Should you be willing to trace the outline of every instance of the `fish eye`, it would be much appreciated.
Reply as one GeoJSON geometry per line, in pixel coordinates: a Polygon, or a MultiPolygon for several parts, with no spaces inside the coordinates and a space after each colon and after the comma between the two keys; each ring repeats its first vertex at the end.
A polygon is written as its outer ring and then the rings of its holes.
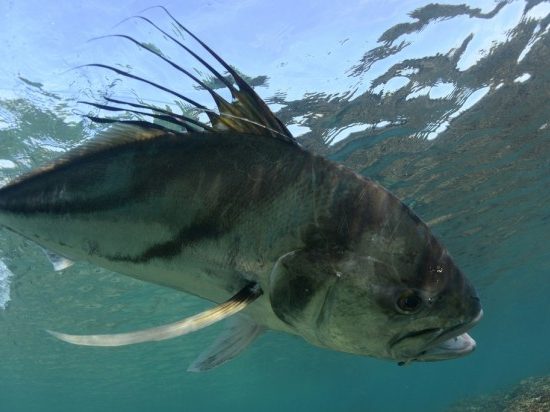
{"type": "Polygon", "coordinates": [[[422,303],[422,299],[416,291],[412,289],[407,289],[400,294],[396,302],[397,309],[401,312],[406,314],[410,314],[416,311],[420,308],[422,303]]]}

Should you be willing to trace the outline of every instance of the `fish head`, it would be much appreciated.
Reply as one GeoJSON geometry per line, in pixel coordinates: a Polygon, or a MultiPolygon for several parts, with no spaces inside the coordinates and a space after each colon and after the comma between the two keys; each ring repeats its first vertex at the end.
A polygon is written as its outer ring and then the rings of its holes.
{"type": "Polygon", "coordinates": [[[385,218],[382,225],[364,225],[360,234],[343,248],[334,247],[323,250],[306,250],[294,252],[279,263],[278,276],[272,276],[272,306],[277,315],[290,324],[307,340],[319,346],[345,352],[395,360],[399,362],[445,360],[467,355],[475,349],[475,342],[466,332],[480,320],[482,311],[479,298],[473,286],[457,266],[447,251],[424,224],[405,207],[398,205],[398,211],[385,218]]]}
{"type": "Polygon", "coordinates": [[[473,286],[453,262],[446,250],[432,244],[424,251],[424,255],[408,264],[395,264],[399,260],[394,253],[389,262],[372,256],[348,255],[336,266],[338,271],[337,278],[327,290],[325,301],[317,319],[317,336],[324,345],[349,352],[396,360],[400,362],[445,360],[467,355],[475,349],[475,342],[466,332],[481,319],[482,311],[479,298],[473,286]]]}

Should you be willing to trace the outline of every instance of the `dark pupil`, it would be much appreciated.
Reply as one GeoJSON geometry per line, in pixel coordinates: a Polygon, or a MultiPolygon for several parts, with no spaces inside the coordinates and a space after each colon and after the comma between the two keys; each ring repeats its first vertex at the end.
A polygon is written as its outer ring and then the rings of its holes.
{"type": "Polygon", "coordinates": [[[400,297],[399,302],[399,306],[402,310],[407,311],[411,311],[417,308],[421,302],[421,300],[419,296],[413,291],[407,291],[400,297]]]}

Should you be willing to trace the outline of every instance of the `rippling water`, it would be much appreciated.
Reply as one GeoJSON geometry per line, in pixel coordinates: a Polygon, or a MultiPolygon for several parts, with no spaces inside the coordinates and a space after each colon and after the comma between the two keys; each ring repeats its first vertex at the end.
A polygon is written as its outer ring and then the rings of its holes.
{"type": "MultiPolygon", "coordinates": [[[[268,332],[238,359],[207,374],[189,374],[184,370],[220,328],[216,326],[185,338],[115,349],[74,347],[54,340],[43,331],[47,328],[71,331],[119,331],[165,323],[208,306],[199,299],[112,273],[81,263],[61,273],[54,272],[38,248],[5,231],[0,232],[0,411],[195,411],[251,409],[260,411],[299,410],[330,411],[440,411],[457,400],[493,391],[526,377],[550,374],[550,118],[550,3],[546,1],[514,1],[429,4],[421,1],[389,2],[350,1],[336,6],[331,2],[284,2],[227,1],[167,3],[172,12],[247,77],[305,146],[373,178],[392,190],[430,224],[480,291],[486,317],[472,332],[479,349],[469,357],[452,361],[399,367],[392,363],[322,350],[289,336],[268,332]]],[[[4,181],[53,158],[93,136],[100,129],[80,117],[91,109],[75,101],[100,99],[103,94],[124,98],[135,96],[162,106],[179,107],[174,99],[97,69],[73,69],[77,65],[94,62],[124,65],[190,96],[204,97],[201,92],[128,42],[113,37],[87,43],[88,39],[113,32],[138,36],[180,62],[182,55],[161,36],[135,19],[113,26],[150,5],[147,1],[95,2],[93,7],[64,1],[55,6],[32,0],[25,2],[3,2],[0,6],[2,61],[0,68],[0,178],[4,181]]],[[[170,30],[170,23],[163,15],[152,9],[143,13],[170,30]]]]}

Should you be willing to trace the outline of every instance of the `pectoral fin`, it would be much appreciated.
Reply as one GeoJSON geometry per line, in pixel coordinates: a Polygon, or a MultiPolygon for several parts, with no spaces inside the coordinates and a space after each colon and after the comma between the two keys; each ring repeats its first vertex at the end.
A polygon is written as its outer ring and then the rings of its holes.
{"type": "Polygon", "coordinates": [[[278,259],[270,274],[269,295],[271,306],[275,314],[284,322],[298,329],[305,328],[310,328],[318,322],[318,318],[326,301],[327,293],[339,277],[330,259],[317,254],[313,254],[306,250],[297,250],[285,254],[278,259]]]}
{"type": "Polygon", "coordinates": [[[188,371],[193,372],[202,372],[219,366],[237,356],[253,342],[265,329],[265,328],[247,317],[239,315],[228,320],[225,328],[212,345],[208,349],[201,353],[197,359],[189,366],[188,371]]]}
{"type": "Polygon", "coordinates": [[[258,284],[252,283],[242,289],[230,299],[225,302],[203,312],[174,323],[134,332],[115,334],[91,335],[72,335],[48,330],[48,333],[59,339],[72,344],[91,346],[120,346],[151,341],[159,341],[169,339],[187,334],[201,329],[235,314],[243,309],[260,296],[262,292],[258,284]]]}
{"type": "Polygon", "coordinates": [[[46,255],[53,267],[54,271],[60,271],[69,267],[73,265],[74,263],[73,261],[65,257],[52,252],[44,248],[42,248],[42,249],[46,255]]]}

